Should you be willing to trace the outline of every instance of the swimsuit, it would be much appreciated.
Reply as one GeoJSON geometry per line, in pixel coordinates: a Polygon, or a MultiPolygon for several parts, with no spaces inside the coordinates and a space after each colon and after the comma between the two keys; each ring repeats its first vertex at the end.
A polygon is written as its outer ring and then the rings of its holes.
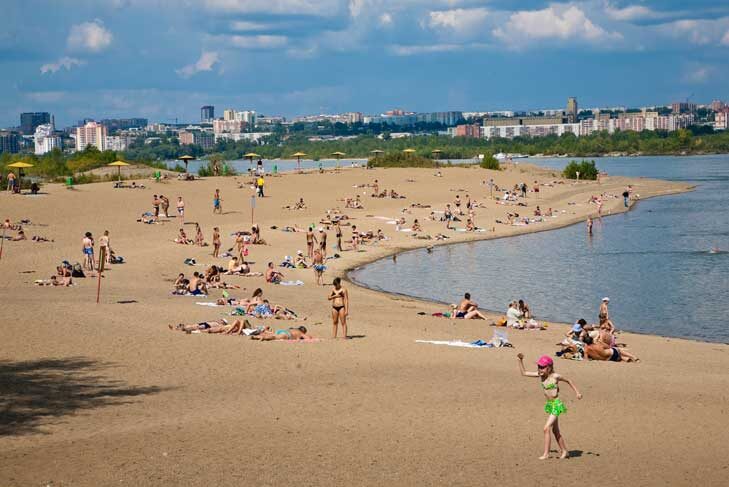
{"type": "Polygon", "coordinates": [[[322,264],[316,264],[315,263],[314,268],[317,272],[323,272],[326,268],[326,266],[322,264]]]}
{"type": "Polygon", "coordinates": [[[619,362],[621,361],[621,357],[620,353],[618,349],[614,347],[612,347],[612,354],[610,358],[609,357],[609,361],[619,362]]]}
{"type": "Polygon", "coordinates": [[[276,331],[276,335],[286,335],[290,340],[291,336],[290,331],[285,329],[281,329],[276,331]]]}
{"type": "Polygon", "coordinates": [[[456,318],[465,318],[467,312],[463,311],[457,311],[456,314],[456,318]]]}
{"type": "Polygon", "coordinates": [[[93,255],[93,248],[91,247],[86,247],[83,249],[83,253],[86,255],[93,255]]]}
{"type": "MultiPolygon", "coordinates": [[[[551,415],[558,416],[563,413],[567,411],[566,407],[562,401],[558,397],[553,399],[548,399],[545,405],[544,409],[546,413],[551,415]]],[[[545,386],[543,382],[541,383],[543,390],[548,390],[557,389],[557,383],[551,383],[545,386]]]]}

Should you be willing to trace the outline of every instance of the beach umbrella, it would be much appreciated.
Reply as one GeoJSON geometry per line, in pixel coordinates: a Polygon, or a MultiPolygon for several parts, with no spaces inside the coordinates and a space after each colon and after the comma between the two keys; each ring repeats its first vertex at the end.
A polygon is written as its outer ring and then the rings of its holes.
{"type": "Polygon", "coordinates": [[[337,160],[337,169],[339,169],[339,161],[341,157],[345,155],[345,153],[338,151],[334,152],[331,155],[335,156],[337,160]]]}
{"type": "Polygon", "coordinates": [[[123,166],[127,166],[131,165],[123,161],[118,160],[108,164],[108,166],[117,167],[118,169],[118,181],[121,181],[121,169],[123,166]]]}
{"type": "Polygon", "coordinates": [[[410,148],[402,150],[404,153],[409,156],[413,154],[412,153],[416,152],[416,150],[411,148],[410,148]]]}
{"type": "Polygon", "coordinates": [[[13,168],[19,169],[18,174],[18,179],[17,183],[19,189],[21,186],[21,179],[23,175],[22,170],[23,169],[33,167],[35,166],[32,164],[21,161],[12,164],[10,164],[6,167],[13,168]]]}
{"type": "Polygon", "coordinates": [[[307,154],[302,152],[297,152],[293,154],[294,155],[292,156],[297,158],[297,168],[300,173],[301,170],[300,164],[301,158],[307,156],[307,154]]]}
{"type": "Polygon", "coordinates": [[[259,158],[261,157],[259,154],[251,152],[244,154],[244,158],[249,159],[250,166],[251,165],[252,165],[253,158],[259,158]]]}
{"type": "Polygon", "coordinates": [[[437,160],[438,158],[439,160],[440,155],[442,152],[442,150],[436,149],[432,151],[431,152],[437,160]]]}
{"type": "Polygon", "coordinates": [[[371,153],[375,154],[375,157],[379,156],[380,154],[384,153],[384,151],[377,149],[376,150],[372,150],[371,153]]]}
{"type": "Polygon", "coordinates": [[[188,164],[190,160],[194,160],[196,158],[195,157],[188,155],[184,155],[178,158],[178,160],[180,160],[184,162],[185,166],[185,171],[187,174],[188,170],[188,164]]]}

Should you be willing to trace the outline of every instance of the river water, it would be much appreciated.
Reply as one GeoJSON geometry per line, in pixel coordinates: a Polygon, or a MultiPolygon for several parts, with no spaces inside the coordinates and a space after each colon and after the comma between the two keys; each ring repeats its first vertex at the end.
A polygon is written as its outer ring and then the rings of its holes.
{"type": "MultiPolygon", "coordinates": [[[[372,288],[447,303],[456,303],[466,290],[482,308],[504,312],[510,299],[525,299],[537,318],[570,323],[582,317],[590,321],[597,321],[597,310],[602,296],[610,297],[610,316],[620,329],[637,332],[729,343],[729,172],[729,155],[672,157],[597,158],[597,167],[611,174],[692,182],[698,188],[692,192],[641,201],[629,212],[604,218],[595,222],[593,238],[588,237],[583,223],[557,230],[501,239],[436,247],[430,255],[423,250],[410,251],[398,256],[397,261],[383,259],[353,271],[349,276],[357,282],[372,288]]],[[[568,161],[564,159],[533,159],[528,161],[545,167],[562,168],[568,161]]]]}

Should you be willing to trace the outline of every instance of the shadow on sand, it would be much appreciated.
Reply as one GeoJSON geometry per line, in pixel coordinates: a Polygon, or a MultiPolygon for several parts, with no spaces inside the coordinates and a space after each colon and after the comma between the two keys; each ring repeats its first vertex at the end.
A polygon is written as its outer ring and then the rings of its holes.
{"type": "Polygon", "coordinates": [[[43,433],[41,427],[59,422],[63,416],[90,409],[130,403],[137,396],[160,393],[163,389],[158,387],[132,387],[121,381],[104,377],[99,371],[112,365],[81,357],[69,357],[69,358],[14,362],[10,361],[0,361],[0,437],[4,436],[43,433]]]}

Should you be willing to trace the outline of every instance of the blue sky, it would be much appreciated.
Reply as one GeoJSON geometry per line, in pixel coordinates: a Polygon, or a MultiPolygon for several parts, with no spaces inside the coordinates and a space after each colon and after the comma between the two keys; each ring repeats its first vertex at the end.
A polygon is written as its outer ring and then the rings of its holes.
{"type": "Polygon", "coordinates": [[[729,2],[693,0],[543,2],[535,0],[129,0],[4,0],[0,33],[0,126],[16,126],[21,111],[51,111],[61,127],[83,118],[143,116],[157,121],[198,120],[200,105],[214,104],[219,115],[227,107],[288,116],[304,114],[355,111],[375,114],[393,107],[417,111],[522,109],[563,107],[567,96],[577,96],[581,107],[669,103],[692,95],[697,102],[729,98],[729,2]]]}

